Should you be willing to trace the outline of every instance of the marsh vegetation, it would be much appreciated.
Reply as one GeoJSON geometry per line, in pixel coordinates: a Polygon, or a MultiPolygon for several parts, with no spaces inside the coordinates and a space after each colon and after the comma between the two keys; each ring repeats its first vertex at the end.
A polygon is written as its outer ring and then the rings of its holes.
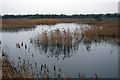
{"type": "Polygon", "coordinates": [[[94,19],[3,19],[3,23],[2,40],[1,39],[2,49],[3,69],[3,76],[4,78],[11,77],[15,78],[19,77],[26,78],[76,78],[108,78],[106,77],[116,78],[118,73],[117,72],[117,66],[118,62],[117,58],[120,37],[118,33],[118,20],[112,20],[114,19],[108,20],[101,20],[101,21],[94,19]],[[9,71],[15,75],[10,75],[5,73],[6,69],[7,69],[5,64],[9,64],[9,71]]]}

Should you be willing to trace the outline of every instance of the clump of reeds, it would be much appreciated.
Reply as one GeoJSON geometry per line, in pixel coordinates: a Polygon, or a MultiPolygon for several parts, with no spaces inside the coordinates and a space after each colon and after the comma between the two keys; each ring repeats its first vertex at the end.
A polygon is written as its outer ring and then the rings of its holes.
{"type": "Polygon", "coordinates": [[[82,41],[83,38],[81,33],[77,27],[75,30],[73,30],[67,29],[62,31],[58,29],[54,30],[47,32],[49,31],[43,31],[41,32],[43,33],[39,34],[33,38],[30,39],[30,42],[35,44],[35,46],[37,46],[45,52],[42,53],[46,54],[47,52],[52,53],[51,55],[49,54],[47,55],[50,55],[50,57],[53,53],[54,55],[57,59],[58,59],[60,55],[64,53],[63,59],[67,57],[70,57],[71,53],[73,53],[73,51],[78,50],[78,46],[79,48],[78,44],[82,41]]]}
{"type": "Polygon", "coordinates": [[[54,45],[63,46],[71,46],[75,43],[79,42],[80,40],[80,33],[76,27],[76,31],[75,29],[72,33],[69,29],[67,30],[61,31],[58,29],[48,32],[44,31],[43,30],[42,34],[38,35],[34,38],[34,41],[37,42],[44,44],[54,45]]]}
{"type": "Polygon", "coordinates": [[[118,29],[118,24],[117,20],[105,20],[107,21],[102,21],[100,25],[93,25],[91,26],[92,28],[83,32],[84,38],[84,42],[88,42],[92,40],[94,41],[98,41],[102,40],[107,41],[112,41],[120,43],[119,42],[120,37],[118,31],[119,27],[118,29]]]}
{"type": "Polygon", "coordinates": [[[16,69],[13,65],[14,65],[14,62],[10,62],[8,58],[9,57],[6,53],[2,52],[2,60],[1,58],[2,62],[2,76],[3,80],[5,78],[22,78],[22,76],[16,69]]]}

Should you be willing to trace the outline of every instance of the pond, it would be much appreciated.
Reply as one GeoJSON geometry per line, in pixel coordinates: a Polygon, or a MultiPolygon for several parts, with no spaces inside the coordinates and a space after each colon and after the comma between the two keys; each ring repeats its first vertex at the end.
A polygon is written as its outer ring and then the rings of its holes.
{"type": "Polygon", "coordinates": [[[10,61],[14,61],[15,63],[16,68],[18,68],[18,64],[17,66],[18,61],[18,57],[20,57],[33,65],[33,68],[35,68],[34,64],[37,64],[37,69],[34,69],[34,71],[39,71],[40,69],[40,65],[45,64],[47,64],[49,67],[52,75],[53,70],[52,69],[53,64],[56,65],[56,68],[60,68],[61,69],[63,74],[66,75],[77,78],[78,77],[78,73],[80,73],[84,75],[88,78],[95,77],[95,73],[97,74],[98,78],[117,78],[118,76],[118,46],[117,44],[104,41],[101,41],[98,43],[93,42],[88,44],[89,43],[83,43],[82,41],[71,47],[68,47],[64,49],[63,48],[49,45],[40,45],[36,43],[31,43],[30,39],[33,38],[39,34],[41,34],[43,30],[50,31],[57,29],[58,29],[61,31],[63,31],[69,29],[72,31],[78,28],[81,33],[81,27],[85,28],[83,27],[87,26],[90,27],[89,25],[85,24],[66,23],[58,23],[60,24],[52,25],[38,25],[34,28],[24,29],[10,29],[4,30],[1,32],[0,33],[2,33],[2,48],[3,52],[7,53],[10,61]],[[17,43],[22,44],[24,45],[19,48],[15,47],[17,43]],[[26,48],[25,46],[26,44],[26,48]]]}

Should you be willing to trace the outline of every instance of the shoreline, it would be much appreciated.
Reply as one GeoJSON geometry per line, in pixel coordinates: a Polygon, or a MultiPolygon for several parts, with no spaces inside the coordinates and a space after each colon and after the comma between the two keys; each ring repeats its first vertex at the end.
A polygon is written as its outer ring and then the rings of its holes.
{"type": "Polygon", "coordinates": [[[71,23],[86,24],[95,24],[99,22],[95,19],[65,19],[67,18],[63,19],[31,19],[23,18],[21,19],[2,19],[2,29],[14,29],[19,28],[17,29],[22,28],[31,28],[36,26],[34,25],[54,25],[58,23],[71,23]]]}

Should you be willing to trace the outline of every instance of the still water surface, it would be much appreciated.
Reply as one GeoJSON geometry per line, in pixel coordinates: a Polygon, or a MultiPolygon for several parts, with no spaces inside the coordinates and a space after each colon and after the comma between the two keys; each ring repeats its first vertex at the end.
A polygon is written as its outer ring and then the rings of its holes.
{"type": "Polygon", "coordinates": [[[92,42],[91,44],[85,44],[81,42],[69,49],[68,47],[65,52],[63,49],[54,47],[55,46],[48,46],[42,47],[33,43],[30,43],[30,38],[34,38],[37,34],[40,34],[43,30],[47,30],[50,31],[58,28],[61,30],[68,29],[68,27],[71,31],[75,29],[76,28],[80,29],[81,27],[88,26],[88,25],[83,24],[65,23],[58,23],[60,24],[52,25],[38,25],[34,28],[27,29],[11,30],[4,30],[1,32],[0,33],[2,33],[2,47],[3,51],[9,55],[10,61],[14,61],[16,64],[16,69],[17,67],[18,58],[19,56],[25,59],[30,61],[30,63],[35,64],[35,61],[38,65],[38,69],[37,67],[38,72],[40,70],[40,66],[39,65],[43,64],[47,64],[50,68],[51,72],[52,70],[52,65],[55,64],[57,68],[61,68],[64,74],[70,75],[70,76],[74,77],[78,77],[78,72],[79,72],[85,75],[85,77],[91,78],[89,77],[95,77],[94,74],[95,72],[98,76],[98,78],[117,78],[118,76],[118,45],[116,44],[103,41],[96,43],[92,42]],[[27,45],[27,49],[26,49],[23,47],[20,48],[20,49],[16,47],[16,43],[17,43],[21,44],[22,42],[27,45]],[[33,54],[33,58],[32,56],[33,54]]]}

